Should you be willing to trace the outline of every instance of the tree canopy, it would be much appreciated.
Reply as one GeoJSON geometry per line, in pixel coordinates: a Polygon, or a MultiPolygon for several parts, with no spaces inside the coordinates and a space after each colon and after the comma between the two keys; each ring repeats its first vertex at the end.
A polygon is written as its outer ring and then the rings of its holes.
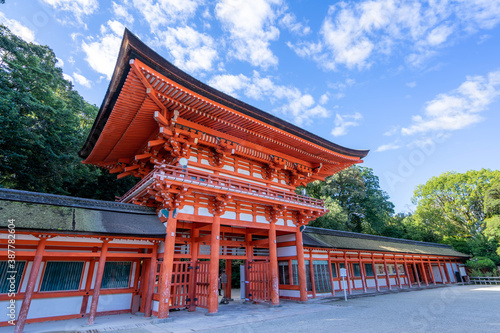
{"type": "Polygon", "coordinates": [[[424,184],[417,187],[415,191],[413,201],[418,206],[414,216],[418,222],[427,225],[432,224],[441,236],[470,236],[474,237],[482,232],[485,217],[484,202],[484,198],[487,191],[493,184],[500,183],[500,171],[494,170],[483,169],[478,171],[473,170],[463,173],[447,172],[437,177],[432,178],[424,184]]]}
{"type": "Polygon", "coordinates": [[[394,213],[394,205],[389,200],[389,196],[380,187],[378,177],[374,174],[372,169],[364,167],[353,166],[334,175],[326,178],[324,182],[320,181],[316,181],[309,184],[306,189],[308,195],[325,200],[326,207],[330,212],[319,218],[309,225],[314,226],[357,232],[362,232],[380,234],[383,230],[387,222],[394,213]]]}
{"type": "Polygon", "coordinates": [[[83,144],[98,111],[97,107],[89,104],[73,88],[71,82],[65,80],[61,69],[56,66],[57,59],[54,53],[49,47],[26,42],[14,35],[4,26],[0,24],[0,126],[2,130],[0,136],[0,186],[9,188],[101,199],[113,200],[115,196],[122,194],[134,183],[133,179],[118,181],[95,167],[82,164],[77,152],[83,144]]]}

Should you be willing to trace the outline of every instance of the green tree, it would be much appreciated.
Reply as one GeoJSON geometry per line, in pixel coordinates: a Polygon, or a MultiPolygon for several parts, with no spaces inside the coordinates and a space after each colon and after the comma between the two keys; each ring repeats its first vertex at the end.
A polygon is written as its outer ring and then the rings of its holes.
{"type": "Polygon", "coordinates": [[[485,217],[484,206],[484,197],[487,190],[494,184],[500,182],[500,171],[496,170],[483,169],[478,171],[469,171],[465,173],[447,172],[437,177],[433,177],[423,185],[419,185],[415,191],[413,201],[417,206],[415,217],[418,223],[431,226],[441,236],[458,236],[465,237],[470,236],[474,237],[482,232],[485,217]]]}
{"type": "Polygon", "coordinates": [[[115,195],[123,194],[134,180],[116,181],[110,186],[111,175],[104,175],[95,167],[82,164],[76,152],[83,144],[97,113],[97,107],[89,104],[74,90],[71,83],[65,80],[61,69],[55,66],[57,61],[55,54],[49,47],[26,42],[14,35],[4,25],[0,26],[0,186],[10,188],[49,193],[113,200],[115,195]]]}
{"type": "Polygon", "coordinates": [[[334,175],[326,178],[324,182],[320,181],[316,181],[307,185],[307,193],[312,197],[324,199],[326,208],[330,210],[330,212],[314,221],[309,225],[327,228],[350,231],[372,233],[380,234],[389,219],[394,212],[394,205],[390,202],[387,194],[380,189],[379,180],[374,174],[372,169],[363,167],[353,166],[334,175]]]}
{"type": "MultiPolygon", "coordinates": [[[[490,237],[490,241],[500,241],[500,182],[491,187],[486,193],[484,202],[486,217],[487,215],[486,224],[485,235],[490,237]]],[[[500,245],[497,249],[498,256],[500,256],[500,245]]]]}

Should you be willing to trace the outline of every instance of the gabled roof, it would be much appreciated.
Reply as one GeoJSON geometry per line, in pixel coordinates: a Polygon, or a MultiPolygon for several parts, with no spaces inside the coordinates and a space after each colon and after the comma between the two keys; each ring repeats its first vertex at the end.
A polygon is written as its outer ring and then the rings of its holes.
{"type": "Polygon", "coordinates": [[[71,233],[117,235],[141,237],[154,237],[163,238],[165,234],[165,228],[156,215],[155,210],[151,208],[128,204],[56,195],[6,189],[0,189],[0,218],[4,221],[15,219],[16,230],[45,231],[71,233]]]}
{"type": "Polygon", "coordinates": [[[437,255],[461,257],[469,257],[469,256],[454,250],[450,245],[401,239],[396,238],[372,235],[343,231],[334,230],[311,227],[306,227],[303,234],[303,240],[304,246],[321,248],[361,250],[385,252],[390,252],[429,255],[437,255]]]}
{"type": "Polygon", "coordinates": [[[148,98],[144,85],[140,91],[137,87],[145,80],[151,82],[156,98],[171,105],[195,105],[195,108],[188,107],[181,110],[181,117],[191,121],[195,119],[208,128],[224,128],[234,136],[244,138],[272,149],[282,149],[291,155],[296,151],[308,151],[311,159],[318,161],[327,157],[336,156],[344,163],[351,164],[358,163],[367,155],[368,151],[351,149],[335,144],[274,116],[227,95],[199,81],[177,68],[148,47],[129,31],[125,31],[114,73],[93,127],[79,155],[90,163],[110,163],[114,151],[130,153],[140,145],[145,143],[151,133],[143,133],[139,136],[137,132],[128,135],[124,135],[132,126],[150,128],[155,124],[150,114],[157,106],[148,98]],[[113,123],[113,132],[117,138],[115,144],[104,143],[100,137],[104,130],[113,111],[116,107],[120,108],[120,118],[113,123]],[[131,71],[130,60],[138,60],[141,65],[141,73],[131,71]],[[128,136],[133,136],[136,144],[129,144],[128,150],[123,147],[128,136]],[[101,144],[103,151],[97,156],[91,156],[95,147],[101,144]],[[169,81],[178,85],[174,88],[160,91],[169,81]],[[196,113],[198,107],[203,104],[205,116],[196,113]],[[146,108],[146,110],[132,115],[133,109],[146,108]],[[119,98],[126,87],[125,97],[119,98]],[[219,118],[219,123],[215,124],[213,119],[219,118]],[[233,120],[241,126],[231,122],[233,120]],[[120,130],[124,133],[115,133],[120,130]]]}

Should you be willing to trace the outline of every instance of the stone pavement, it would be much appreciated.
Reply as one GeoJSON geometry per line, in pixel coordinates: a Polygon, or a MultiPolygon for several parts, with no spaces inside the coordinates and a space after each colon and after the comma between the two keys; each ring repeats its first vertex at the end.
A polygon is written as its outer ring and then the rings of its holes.
{"type": "MultiPolygon", "coordinates": [[[[500,306],[500,286],[447,286],[442,288],[408,289],[381,292],[383,296],[371,297],[379,294],[352,295],[346,303],[340,295],[312,300],[305,304],[283,300],[280,307],[272,307],[262,304],[246,304],[236,301],[229,305],[220,305],[218,316],[206,316],[207,311],[199,308],[196,312],[176,311],[170,313],[170,318],[167,322],[161,323],[136,315],[127,314],[97,317],[96,324],[90,327],[86,325],[86,319],[77,319],[40,323],[27,324],[24,332],[93,332],[118,331],[122,333],[135,332],[235,332],[304,332],[343,331],[354,332],[419,332],[500,332],[500,318],[498,310],[500,306]]],[[[0,333],[12,332],[12,328],[0,328],[0,333]]]]}

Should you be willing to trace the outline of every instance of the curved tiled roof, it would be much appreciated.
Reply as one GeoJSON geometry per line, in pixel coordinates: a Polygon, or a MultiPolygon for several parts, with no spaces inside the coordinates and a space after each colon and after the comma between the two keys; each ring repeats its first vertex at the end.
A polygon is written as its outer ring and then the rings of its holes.
{"type": "Polygon", "coordinates": [[[454,250],[450,245],[401,239],[389,237],[342,231],[319,228],[311,227],[306,227],[303,236],[304,246],[324,248],[362,250],[386,252],[393,252],[417,254],[432,255],[438,255],[462,257],[469,257],[469,256],[454,250]]]}
{"type": "Polygon", "coordinates": [[[182,71],[163,58],[147,46],[128,30],[126,28],[113,76],[93,127],[79,155],[85,159],[90,155],[100,136],[119,96],[120,92],[129,72],[129,60],[138,59],[159,73],[198,94],[227,107],[305,140],[334,152],[358,158],[364,158],[369,150],[358,150],[346,148],[324,139],[263,111],[225,94],[205,84],[182,71]]]}
{"type": "Polygon", "coordinates": [[[20,230],[62,232],[93,234],[117,235],[143,237],[165,237],[165,228],[156,215],[155,210],[150,208],[129,204],[80,198],[7,189],[0,189],[0,218],[4,221],[11,219],[15,220],[16,229],[20,230]]]}

